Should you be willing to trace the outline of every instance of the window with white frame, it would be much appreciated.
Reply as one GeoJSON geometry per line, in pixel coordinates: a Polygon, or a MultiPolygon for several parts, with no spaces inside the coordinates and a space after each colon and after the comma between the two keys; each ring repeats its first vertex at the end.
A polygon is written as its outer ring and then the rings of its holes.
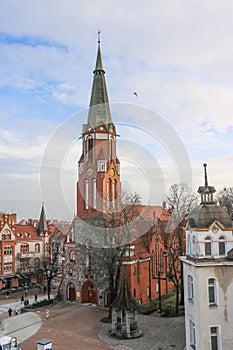
{"type": "Polygon", "coordinates": [[[193,277],[190,275],[188,275],[188,300],[192,302],[193,302],[194,298],[194,290],[193,281],[193,277]]]}
{"type": "Polygon", "coordinates": [[[188,235],[187,242],[187,255],[190,255],[191,253],[191,240],[190,235],[188,235]]]}
{"type": "Polygon", "coordinates": [[[189,331],[190,345],[192,349],[196,349],[196,341],[195,328],[195,324],[190,318],[189,323],[189,331]]]}
{"type": "Polygon", "coordinates": [[[220,338],[219,334],[220,334],[219,330],[219,326],[211,326],[210,329],[210,338],[211,346],[211,350],[220,350],[220,338]]]}
{"type": "Polygon", "coordinates": [[[69,260],[71,261],[75,261],[75,251],[73,250],[72,249],[69,253],[69,260]]]}
{"type": "Polygon", "coordinates": [[[209,306],[217,305],[217,283],[215,278],[209,278],[208,281],[208,298],[209,306]]]}
{"type": "Polygon", "coordinates": [[[206,237],[205,240],[205,256],[211,256],[212,254],[212,244],[211,239],[210,237],[206,237]]]}
{"type": "Polygon", "coordinates": [[[35,245],[35,253],[39,253],[40,251],[40,245],[41,244],[37,243],[35,245]]]}
{"type": "Polygon", "coordinates": [[[225,239],[222,235],[219,239],[218,245],[219,249],[219,255],[221,256],[225,256],[226,252],[225,245],[225,239]]]}
{"type": "Polygon", "coordinates": [[[12,246],[5,246],[4,249],[4,255],[12,255],[12,246]]]}

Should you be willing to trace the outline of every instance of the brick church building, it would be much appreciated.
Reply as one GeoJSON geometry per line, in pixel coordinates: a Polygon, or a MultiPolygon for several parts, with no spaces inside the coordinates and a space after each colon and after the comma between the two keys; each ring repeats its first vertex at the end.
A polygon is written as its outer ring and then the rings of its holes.
{"type": "MultiPolygon", "coordinates": [[[[100,252],[109,247],[109,231],[104,227],[98,227],[98,218],[104,215],[117,216],[121,207],[121,199],[120,162],[117,156],[117,135],[115,126],[111,116],[100,46],[100,40],[98,40],[98,48],[89,109],[87,117],[87,123],[83,125],[82,136],[82,153],[79,159],[78,165],[77,201],[76,217],[65,240],[62,263],[62,280],[58,291],[66,300],[107,305],[109,304],[109,277],[106,268],[97,257],[100,252]],[[93,247],[97,248],[98,253],[93,253],[93,247]]],[[[171,211],[162,206],[150,206],[136,205],[138,219],[143,221],[142,234],[127,242],[127,248],[124,252],[124,256],[121,262],[121,277],[126,274],[132,295],[140,303],[144,303],[168,292],[175,287],[167,277],[169,258],[164,245],[164,236],[165,228],[171,216],[171,211]]],[[[122,231],[121,224],[117,233],[122,231]]],[[[114,237],[114,241],[114,245],[118,237],[114,237]]]]}

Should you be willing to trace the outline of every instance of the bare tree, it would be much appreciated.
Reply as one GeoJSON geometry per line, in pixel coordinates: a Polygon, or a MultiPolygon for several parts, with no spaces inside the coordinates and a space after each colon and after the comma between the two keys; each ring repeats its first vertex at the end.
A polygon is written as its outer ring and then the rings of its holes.
{"type": "Polygon", "coordinates": [[[47,284],[47,290],[48,300],[50,300],[52,284],[52,282],[56,277],[60,277],[61,273],[61,264],[60,260],[61,256],[61,243],[56,241],[53,241],[50,248],[50,253],[49,255],[44,257],[41,264],[41,268],[45,277],[47,284]]]}
{"type": "Polygon", "coordinates": [[[89,273],[92,274],[92,270],[94,271],[98,265],[102,267],[102,273],[106,274],[108,282],[109,296],[109,321],[111,318],[111,305],[115,299],[118,293],[122,264],[126,254],[129,249],[129,244],[134,238],[136,222],[139,214],[138,205],[140,204],[141,200],[140,196],[136,193],[133,194],[124,192],[122,197],[121,208],[116,212],[109,212],[102,215],[87,218],[88,223],[96,229],[97,226],[101,227],[103,233],[103,227],[104,229],[104,246],[100,248],[92,247],[89,248],[89,273]]]}
{"type": "Polygon", "coordinates": [[[183,273],[183,266],[179,260],[179,256],[182,256],[185,252],[184,245],[183,243],[185,238],[183,226],[184,227],[186,220],[186,216],[194,207],[197,203],[197,195],[191,192],[188,188],[186,184],[174,184],[169,188],[169,193],[166,197],[166,202],[171,208],[172,214],[166,229],[167,235],[167,245],[168,253],[170,261],[169,270],[169,277],[172,281],[176,289],[176,295],[177,299],[176,304],[176,311],[178,314],[179,294],[179,289],[181,289],[181,293],[180,304],[184,305],[183,273]]]}
{"type": "Polygon", "coordinates": [[[231,218],[232,220],[233,218],[233,187],[228,187],[230,188],[224,188],[224,190],[220,191],[218,194],[218,199],[220,206],[224,208],[227,212],[231,218]]]}

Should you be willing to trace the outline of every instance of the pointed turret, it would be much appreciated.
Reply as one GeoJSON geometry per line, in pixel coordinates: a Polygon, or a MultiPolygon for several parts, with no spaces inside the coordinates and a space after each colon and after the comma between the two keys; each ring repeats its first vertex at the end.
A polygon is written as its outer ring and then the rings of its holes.
{"type": "Polygon", "coordinates": [[[42,207],[39,221],[38,225],[37,230],[38,235],[46,235],[44,234],[48,233],[48,226],[47,222],[44,208],[44,204],[42,204],[42,207]]]}
{"type": "Polygon", "coordinates": [[[105,78],[105,72],[103,68],[102,58],[100,46],[100,31],[98,34],[98,48],[95,69],[93,72],[94,75],[91,96],[88,117],[88,124],[95,130],[101,123],[105,125],[108,130],[109,130],[112,124],[111,114],[110,111],[108,98],[107,89],[105,78]]]}

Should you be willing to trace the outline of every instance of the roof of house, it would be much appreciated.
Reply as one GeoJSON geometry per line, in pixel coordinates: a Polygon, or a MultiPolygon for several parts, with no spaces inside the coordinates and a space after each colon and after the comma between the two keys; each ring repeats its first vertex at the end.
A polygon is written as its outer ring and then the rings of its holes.
{"type": "Polygon", "coordinates": [[[132,296],[129,288],[126,276],[125,276],[121,284],[119,293],[112,305],[112,309],[121,310],[125,310],[130,311],[134,310],[138,308],[138,305],[135,300],[132,296]]]}
{"type": "Polygon", "coordinates": [[[24,225],[19,224],[15,224],[14,227],[14,234],[16,238],[16,240],[20,241],[23,240],[40,240],[42,239],[38,236],[36,227],[33,226],[28,224],[24,225]]]}
{"type": "Polygon", "coordinates": [[[215,203],[203,203],[198,206],[188,215],[187,219],[190,227],[203,228],[209,228],[215,221],[219,221],[225,228],[231,228],[232,226],[232,222],[230,217],[223,207],[221,207],[215,203]]]}

